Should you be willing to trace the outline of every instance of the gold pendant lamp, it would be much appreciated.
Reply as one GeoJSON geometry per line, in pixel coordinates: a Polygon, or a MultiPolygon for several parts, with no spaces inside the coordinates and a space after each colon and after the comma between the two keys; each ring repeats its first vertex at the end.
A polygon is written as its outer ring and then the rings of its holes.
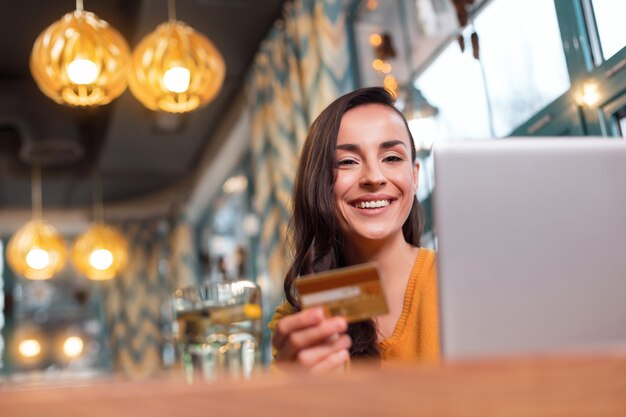
{"type": "Polygon", "coordinates": [[[64,241],[53,226],[42,219],[41,167],[33,167],[31,188],[33,211],[33,219],[26,224],[13,235],[7,244],[7,260],[9,265],[15,273],[28,279],[37,280],[45,280],[51,278],[63,269],[67,255],[64,241]]]}
{"type": "Polygon", "coordinates": [[[98,281],[113,279],[123,270],[127,262],[127,252],[128,250],[126,241],[119,231],[112,227],[101,223],[94,223],[87,231],[78,237],[74,244],[72,252],[72,261],[75,268],[89,279],[98,281]]]}
{"type": "Polygon", "coordinates": [[[225,63],[219,51],[209,39],[182,22],[176,20],[173,0],[168,1],[169,21],[158,26],[156,30],[144,37],[133,53],[129,81],[130,90],[140,102],[150,109],[176,113],[188,112],[205,105],[217,95],[223,83],[225,72],[225,63]]]}
{"type": "Polygon", "coordinates": [[[30,60],[30,67],[32,75],[40,89],[49,97],[58,103],[74,106],[94,106],[106,104],[122,94],[127,85],[127,75],[130,58],[130,50],[124,38],[105,21],[99,18],[94,13],[83,11],[83,0],[77,0],[75,11],[66,14],[42,32],[35,41],[30,60]]]}
{"type": "Polygon", "coordinates": [[[115,228],[104,224],[103,219],[102,188],[99,176],[94,174],[93,196],[95,221],[88,230],[78,237],[74,244],[71,257],[73,264],[77,271],[84,275],[89,279],[99,281],[113,279],[126,267],[128,256],[128,245],[122,234],[115,228]]]}

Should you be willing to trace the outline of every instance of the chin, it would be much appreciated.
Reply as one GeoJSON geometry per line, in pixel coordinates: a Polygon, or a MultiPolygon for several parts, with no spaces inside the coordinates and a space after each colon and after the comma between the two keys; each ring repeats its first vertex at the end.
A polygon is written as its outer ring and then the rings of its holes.
{"type": "Polygon", "coordinates": [[[357,230],[353,235],[357,238],[371,240],[384,240],[390,236],[388,229],[383,228],[377,229],[362,230],[361,231],[357,230]]]}

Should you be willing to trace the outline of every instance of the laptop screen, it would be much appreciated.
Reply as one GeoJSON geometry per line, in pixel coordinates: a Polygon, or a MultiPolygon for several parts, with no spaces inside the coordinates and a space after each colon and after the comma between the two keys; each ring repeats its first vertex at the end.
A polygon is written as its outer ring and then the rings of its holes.
{"type": "Polygon", "coordinates": [[[444,357],[453,358],[595,347],[623,343],[626,347],[626,142],[616,139],[511,138],[511,139],[441,143],[435,147],[434,223],[437,241],[442,344],[444,357]]]}

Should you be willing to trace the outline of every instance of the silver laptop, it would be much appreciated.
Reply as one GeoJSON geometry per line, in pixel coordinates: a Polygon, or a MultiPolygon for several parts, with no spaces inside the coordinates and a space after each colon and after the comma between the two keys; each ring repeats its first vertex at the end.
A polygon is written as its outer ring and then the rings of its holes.
{"type": "Polygon", "coordinates": [[[434,217],[437,241],[442,345],[445,358],[456,358],[523,353],[596,349],[616,345],[626,347],[626,142],[620,139],[578,138],[518,138],[437,144],[434,153],[435,172],[434,217]]]}

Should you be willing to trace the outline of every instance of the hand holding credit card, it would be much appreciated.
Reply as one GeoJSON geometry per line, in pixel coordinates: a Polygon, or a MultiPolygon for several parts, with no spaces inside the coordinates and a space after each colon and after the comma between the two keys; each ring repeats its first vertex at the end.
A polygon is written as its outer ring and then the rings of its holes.
{"type": "Polygon", "coordinates": [[[349,323],[366,320],[373,316],[385,314],[389,311],[385,296],[375,263],[368,263],[359,265],[327,271],[320,273],[303,276],[296,281],[296,287],[300,297],[300,301],[303,309],[322,306],[326,316],[344,316],[349,323]]]}

